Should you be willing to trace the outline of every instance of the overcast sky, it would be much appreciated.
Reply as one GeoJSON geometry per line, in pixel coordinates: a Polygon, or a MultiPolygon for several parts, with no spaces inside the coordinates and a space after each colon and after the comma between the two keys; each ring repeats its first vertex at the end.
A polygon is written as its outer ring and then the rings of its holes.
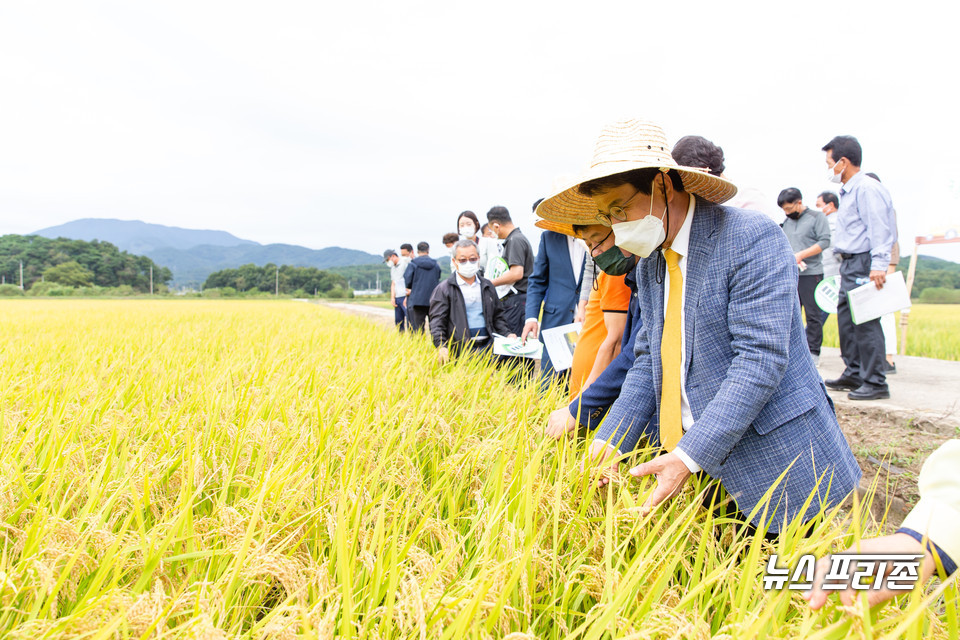
{"type": "MultiPolygon", "coordinates": [[[[740,185],[760,188],[774,204],[780,188],[799,186],[808,204],[826,187],[823,144],[839,133],[856,135],[864,146],[864,170],[878,173],[895,201],[904,253],[912,253],[913,236],[960,227],[960,128],[957,123],[958,6],[951,3],[827,2],[776,3],[688,2],[559,3],[485,2],[165,2],[146,3],[28,2],[0,4],[0,233],[22,233],[84,217],[112,217],[194,228],[222,229],[262,243],[283,242],[318,248],[334,245],[372,251],[425,239],[436,247],[464,208],[483,216],[492,205],[507,205],[523,230],[535,238],[531,202],[548,192],[557,176],[575,174],[588,160],[602,124],[622,117],[645,117],[663,125],[671,144],[682,135],[701,134],[725,148],[728,177],[740,185]]],[[[960,244],[921,252],[960,261],[960,244]]]]}

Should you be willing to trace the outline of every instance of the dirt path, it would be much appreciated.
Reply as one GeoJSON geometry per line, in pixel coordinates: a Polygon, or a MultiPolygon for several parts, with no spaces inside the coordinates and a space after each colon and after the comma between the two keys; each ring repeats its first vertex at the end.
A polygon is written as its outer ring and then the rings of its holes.
{"type": "MultiPolygon", "coordinates": [[[[864,473],[860,493],[864,493],[872,486],[877,486],[880,499],[875,503],[874,514],[879,520],[888,504],[887,529],[894,530],[918,498],[916,483],[921,466],[928,455],[947,439],[960,437],[960,363],[916,357],[897,356],[898,373],[887,378],[892,393],[890,400],[874,401],[850,401],[844,392],[830,392],[837,408],[838,421],[864,473]]],[[[359,304],[323,302],[325,306],[366,317],[389,327],[393,326],[393,311],[359,304]]],[[[837,348],[823,348],[819,373],[828,379],[839,376],[844,366],[837,348]]]]}

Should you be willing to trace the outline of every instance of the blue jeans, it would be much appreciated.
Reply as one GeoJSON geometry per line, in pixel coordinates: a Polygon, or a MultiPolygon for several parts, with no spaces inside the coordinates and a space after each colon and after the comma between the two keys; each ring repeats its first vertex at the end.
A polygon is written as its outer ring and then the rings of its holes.
{"type": "Polygon", "coordinates": [[[407,330],[408,316],[407,310],[404,305],[405,297],[397,297],[395,300],[397,305],[395,308],[395,324],[400,332],[407,330]]]}

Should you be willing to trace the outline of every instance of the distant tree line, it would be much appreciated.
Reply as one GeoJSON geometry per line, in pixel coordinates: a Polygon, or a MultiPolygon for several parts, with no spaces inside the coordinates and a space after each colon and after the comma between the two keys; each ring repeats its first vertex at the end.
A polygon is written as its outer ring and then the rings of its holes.
{"type": "MultiPolygon", "coordinates": [[[[940,302],[944,295],[938,292],[945,290],[960,290],[960,264],[930,256],[920,255],[910,296],[923,302],[940,302]],[[927,289],[931,290],[929,295],[924,299],[923,292],[927,289]]],[[[912,258],[906,258],[897,265],[897,271],[902,271],[905,279],[912,258]]],[[[957,294],[949,293],[945,296],[953,302],[957,294]]]]}
{"type": "Polygon", "coordinates": [[[0,237],[0,281],[16,285],[20,284],[20,262],[23,264],[23,289],[30,289],[35,284],[42,281],[70,287],[97,287],[106,288],[129,287],[138,292],[147,293],[150,289],[150,269],[153,268],[153,281],[155,289],[173,279],[169,269],[157,265],[149,258],[128,253],[107,242],[75,240],[63,238],[51,239],[33,235],[25,236],[10,234],[0,237]]]}
{"type": "Polygon", "coordinates": [[[279,294],[296,294],[305,296],[328,295],[332,294],[337,297],[344,297],[348,289],[347,279],[340,275],[312,267],[279,266],[279,272],[275,264],[267,264],[261,267],[253,264],[247,264],[235,269],[226,269],[209,274],[204,284],[204,289],[231,289],[239,293],[254,291],[274,293],[279,282],[279,294]]]}

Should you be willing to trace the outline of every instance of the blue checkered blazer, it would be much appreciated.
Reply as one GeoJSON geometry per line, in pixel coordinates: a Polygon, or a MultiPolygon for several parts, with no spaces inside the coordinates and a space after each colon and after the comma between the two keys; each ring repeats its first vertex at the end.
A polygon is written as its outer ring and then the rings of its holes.
{"type": "MultiPolygon", "coordinates": [[[[785,470],[786,477],[773,492],[768,512],[768,529],[777,533],[788,519],[812,517],[822,505],[836,505],[856,487],[862,474],[838,425],[832,403],[810,357],[801,318],[797,289],[798,272],[794,255],[784,234],[774,222],[760,213],[715,205],[697,198],[691,229],[684,285],[686,391],[695,423],[683,436],[678,445],[712,477],[719,479],[742,512],[748,515],[785,470]],[[804,501],[816,490],[817,495],[803,514],[804,501]]],[[[662,374],[660,347],[663,325],[663,284],[656,283],[657,254],[637,264],[638,293],[644,321],[635,343],[636,359],[625,380],[621,394],[595,435],[626,451],[634,449],[642,437],[659,445],[659,402],[662,374]]],[[[763,508],[752,520],[760,525],[763,508]]]]}

